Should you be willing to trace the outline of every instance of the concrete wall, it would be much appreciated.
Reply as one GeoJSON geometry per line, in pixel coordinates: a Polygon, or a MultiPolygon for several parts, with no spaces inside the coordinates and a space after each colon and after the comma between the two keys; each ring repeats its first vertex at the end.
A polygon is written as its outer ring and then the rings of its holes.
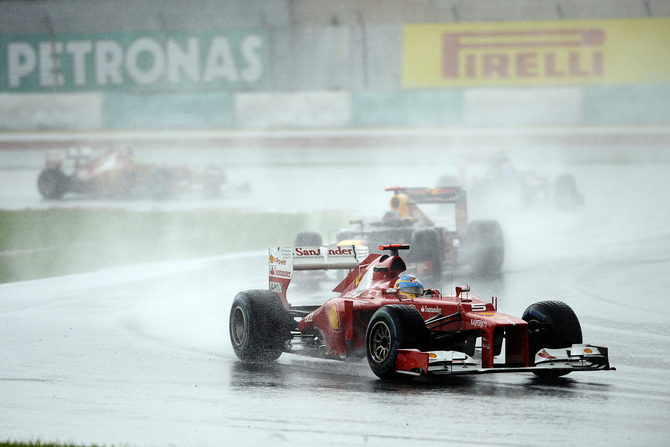
{"type": "Polygon", "coordinates": [[[0,36],[53,36],[72,34],[194,30],[264,29],[268,36],[268,81],[252,88],[190,93],[133,93],[129,91],[21,94],[0,91],[0,129],[81,128],[298,128],[363,126],[414,126],[631,124],[670,123],[670,87],[666,85],[599,86],[542,88],[479,88],[403,90],[402,85],[403,23],[562,20],[670,16],[670,3],[666,0],[456,0],[256,0],[117,0],[113,2],[90,0],[53,0],[49,1],[0,1],[0,36]]]}

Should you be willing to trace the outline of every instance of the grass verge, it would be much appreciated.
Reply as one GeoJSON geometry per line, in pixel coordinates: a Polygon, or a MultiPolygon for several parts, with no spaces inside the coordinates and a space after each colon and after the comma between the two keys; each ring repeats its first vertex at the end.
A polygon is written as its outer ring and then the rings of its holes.
{"type": "Polygon", "coordinates": [[[256,250],[281,245],[291,245],[296,234],[306,229],[321,231],[326,242],[328,231],[346,226],[346,219],[338,213],[325,212],[312,214],[300,213],[256,213],[225,210],[204,210],[179,212],[75,209],[0,211],[0,283],[52,277],[98,270],[104,268],[137,263],[201,257],[243,251],[256,250]]]}

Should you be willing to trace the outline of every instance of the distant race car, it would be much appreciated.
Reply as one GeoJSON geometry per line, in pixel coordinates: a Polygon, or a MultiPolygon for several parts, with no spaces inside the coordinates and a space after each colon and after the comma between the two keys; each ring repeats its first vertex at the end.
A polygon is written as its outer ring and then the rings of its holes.
{"type": "Polygon", "coordinates": [[[172,166],[151,164],[140,162],[130,149],[111,149],[95,158],[90,159],[90,150],[71,150],[66,156],[61,152],[47,154],[46,165],[38,177],[37,186],[42,197],[48,200],[57,200],[69,193],[85,194],[97,197],[120,198],[140,198],[163,199],[180,194],[199,192],[207,196],[218,196],[225,179],[223,172],[215,168],[193,168],[185,166],[172,166]]]}
{"type": "Polygon", "coordinates": [[[449,375],[518,372],[530,372],[542,377],[555,377],[578,371],[613,370],[609,363],[608,348],[583,343],[580,323],[570,306],[558,301],[542,301],[529,306],[520,319],[497,311],[497,299],[487,302],[469,293],[469,286],[457,287],[454,295],[442,295],[438,290],[424,289],[416,278],[400,276],[407,268],[398,251],[410,248],[403,243],[379,247],[386,253],[366,255],[367,246],[281,247],[269,251],[269,290],[248,290],[237,294],[232,305],[229,321],[231,343],[238,358],[248,362],[272,362],[286,352],[323,358],[354,361],[366,358],[373,373],[383,380],[428,375],[449,375]],[[292,306],[287,299],[287,290],[296,270],[350,269],[349,274],[333,290],[338,296],[316,305],[292,306]]]}
{"type": "MultiPolygon", "coordinates": [[[[476,220],[468,223],[466,191],[461,186],[432,188],[410,188],[394,187],[385,189],[394,193],[390,201],[391,210],[385,214],[382,221],[366,224],[362,220],[350,221],[359,228],[342,230],[337,235],[337,242],[344,245],[351,244],[378,247],[390,240],[400,243],[407,243],[411,245],[407,258],[416,274],[429,275],[434,279],[439,279],[445,270],[452,271],[459,266],[469,265],[473,273],[480,275],[494,274],[500,271],[504,261],[504,239],[500,224],[494,220],[476,220]],[[419,204],[453,204],[451,213],[455,215],[455,229],[437,225],[419,208],[419,204]]],[[[310,241],[304,235],[296,244],[310,241]]]]}
{"type": "Polygon", "coordinates": [[[539,174],[532,170],[522,170],[513,165],[506,152],[498,152],[489,162],[489,167],[483,175],[468,179],[466,174],[467,170],[465,157],[460,162],[459,176],[447,175],[441,176],[437,181],[438,185],[466,185],[472,199],[479,203],[500,204],[506,207],[513,206],[527,207],[542,204],[552,204],[561,208],[573,208],[584,204],[584,196],[579,192],[574,175],[567,173],[560,174],[553,179],[539,174]]]}

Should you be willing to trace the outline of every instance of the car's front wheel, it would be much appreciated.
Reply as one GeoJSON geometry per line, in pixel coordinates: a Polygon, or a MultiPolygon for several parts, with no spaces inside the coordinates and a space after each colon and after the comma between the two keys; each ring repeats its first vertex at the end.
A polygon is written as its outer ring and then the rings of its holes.
{"type": "Polygon", "coordinates": [[[419,311],[414,307],[403,305],[388,305],[377,310],[369,322],[366,334],[366,347],[368,363],[373,373],[382,379],[395,379],[413,377],[396,372],[396,364],[398,349],[410,349],[414,348],[423,349],[429,337],[429,332],[419,311]]]}
{"type": "MultiPolygon", "coordinates": [[[[529,343],[529,364],[534,366],[535,355],[541,348],[563,348],[582,343],[582,333],[579,321],[573,310],[565,303],[558,301],[543,301],[531,305],[523,312],[522,319],[528,323],[529,331],[528,337],[529,343]]],[[[568,374],[568,372],[560,372],[548,370],[538,370],[533,373],[541,377],[556,377],[568,374]]]]}

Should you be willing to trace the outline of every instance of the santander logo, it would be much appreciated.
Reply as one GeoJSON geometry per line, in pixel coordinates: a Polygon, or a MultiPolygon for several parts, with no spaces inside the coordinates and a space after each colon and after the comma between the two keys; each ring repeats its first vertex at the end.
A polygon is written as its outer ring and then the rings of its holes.
{"type": "MultiPolygon", "coordinates": [[[[322,256],[321,248],[315,249],[307,249],[299,247],[296,247],[294,253],[296,257],[322,256]]],[[[352,248],[337,247],[336,249],[328,249],[328,256],[350,256],[354,254],[352,248]]]]}

